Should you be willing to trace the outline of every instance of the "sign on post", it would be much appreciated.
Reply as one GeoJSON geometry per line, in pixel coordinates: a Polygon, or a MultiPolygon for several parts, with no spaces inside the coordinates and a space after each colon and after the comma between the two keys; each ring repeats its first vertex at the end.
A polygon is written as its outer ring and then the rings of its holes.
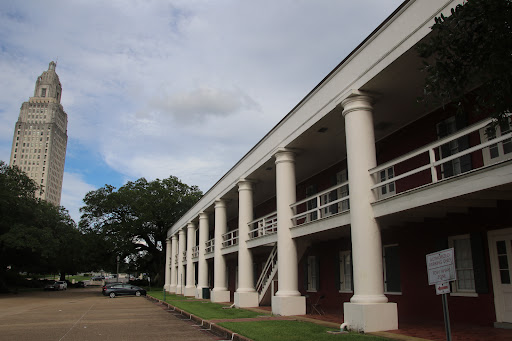
{"type": "Polygon", "coordinates": [[[427,266],[429,285],[432,285],[456,280],[456,275],[454,253],[454,248],[444,250],[426,255],[427,266]]]}
{"type": "Polygon", "coordinates": [[[426,255],[427,268],[428,274],[429,285],[435,285],[437,295],[442,295],[442,299],[443,311],[447,341],[451,341],[451,332],[447,298],[447,294],[450,293],[450,288],[449,281],[456,281],[456,273],[455,264],[454,249],[450,248],[437,252],[426,255]]]}

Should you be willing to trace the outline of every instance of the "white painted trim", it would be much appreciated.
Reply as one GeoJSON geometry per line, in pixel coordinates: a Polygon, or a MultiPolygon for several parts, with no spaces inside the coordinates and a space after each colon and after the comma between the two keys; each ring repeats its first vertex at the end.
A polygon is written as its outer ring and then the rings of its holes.
{"type": "Polygon", "coordinates": [[[488,231],[488,242],[491,271],[493,287],[494,299],[496,316],[497,322],[503,322],[504,318],[502,312],[504,310],[503,305],[503,298],[500,290],[498,286],[500,280],[499,267],[497,263],[497,254],[496,245],[495,241],[500,237],[505,236],[512,236],[512,228],[508,228],[496,230],[488,231]]]}

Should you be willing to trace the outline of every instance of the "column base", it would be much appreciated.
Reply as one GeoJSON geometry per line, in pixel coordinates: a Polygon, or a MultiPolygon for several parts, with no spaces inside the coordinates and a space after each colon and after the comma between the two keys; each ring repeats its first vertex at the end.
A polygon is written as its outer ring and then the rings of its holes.
{"type": "Polygon", "coordinates": [[[170,293],[174,293],[178,292],[176,290],[176,285],[170,285],[169,291],[170,293]]]}
{"type": "Polygon", "coordinates": [[[179,295],[183,295],[184,293],[184,287],[180,285],[177,285],[176,290],[176,294],[179,295]]]}
{"type": "Polygon", "coordinates": [[[196,293],[196,289],[197,290],[195,286],[190,286],[192,287],[185,287],[184,292],[184,296],[189,297],[195,297],[196,293]]]}
{"type": "Polygon", "coordinates": [[[362,332],[374,332],[398,329],[398,322],[397,303],[348,303],[348,302],[344,304],[344,322],[348,324],[348,328],[353,331],[362,332]]]}
{"type": "Polygon", "coordinates": [[[170,292],[170,284],[165,284],[163,289],[167,292],[170,292]]]}
{"type": "Polygon", "coordinates": [[[255,292],[240,292],[242,293],[235,292],[234,295],[234,299],[235,307],[240,308],[258,307],[259,305],[259,297],[258,293],[254,291],[255,292]]]}
{"type": "Polygon", "coordinates": [[[230,302],[230,291],[226,290],[219,291],[215,291],[215,289],[214,288],[211,292],[211,302],[217,302],[215,303],[224,302],[230,302]]]}
{"type": "Polygon", "coordinates": [[[272,296],[272,310],[273,314],[278,315],[284,316],[301,315],[306,315],[306,298],[303,296],[272,296]]]}

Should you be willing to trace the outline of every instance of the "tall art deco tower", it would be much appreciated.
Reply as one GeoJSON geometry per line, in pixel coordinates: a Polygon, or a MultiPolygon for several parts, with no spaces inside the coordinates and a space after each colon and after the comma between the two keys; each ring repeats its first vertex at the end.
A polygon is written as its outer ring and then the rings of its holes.
{"type": "Polygon", "coordinates": [[[56,63],[51,61],[48,70],[43,72],[37,79],[35,87],[34,96],[29,98],[29,101],[22,104],[18,120],[15,126],[10,161],[10,165],[16,165],[40,186],[41,190],[35,195],[56,205],[60,205],[67,141],[67,116],[61,104],[62,87],[55,69],[56,63]]]}

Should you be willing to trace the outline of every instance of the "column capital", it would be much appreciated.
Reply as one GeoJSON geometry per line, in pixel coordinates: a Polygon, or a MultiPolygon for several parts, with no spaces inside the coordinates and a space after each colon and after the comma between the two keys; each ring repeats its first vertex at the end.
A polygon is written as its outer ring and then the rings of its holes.
{"type": "Polygon", "coordinates": [[[208,213],[204,212],[200,212],[199,214],[199,218],[200,220],[204,219],[208,219],[208,213]]]}
{"type": "Polygon", "coordinates": [[[294,163],[295,161],[295,157],[296,151],[289,149],[284,148],[280,148],[275,152],[274,156],[276,160],[275,159],[275,164],[281,163],[283,162],[294,163]]]}
{"type": "Polygon", "coordinates": [[[240,178],[238,184],[238,190],[239,192],[245,190],[252,191],[253,187],[253,185],[255,182],[255,180],[253,180],[245,178],[240,178]]]}
{"type": "Polygon", "coordinates": [[[171,238],[167,238],[166,240],[166,244],[171,244],[171,238]]]}
{"type": "Polygon", "coordinates": [[[350,113],[356,111],[373,111],[373,105],[372,107],[373,100],[370,96],[366,95],[355,95],[348,97],[341,101],[341,104],[343,108],[343,117],[350,113]]]}
{"type": "Polygon", "coordinates": [[[171,236],[172,241],[173,240],[177,240],[178,236],[175,234],[171,236]]]}
{"type": "Polygon", "coordinates": [[[187,229],[193,229],[195,228],[195,224],[193,222],[189,222],[187,225],[187,229]]]}
{"type": "Polygon", "coordinates": [[[179,228],[179,233],[180,235],[184,235],[185,233],[185,227],[184,227],[180,229],[179,228]]]}
{"type": "Polygon", "coordinates": [[[217,199],[216,199],[214,204],[215,206],[215,208],[223,208],[221,207],[225,208],[226,206],[226,200],[219,198],[217,199]]]}

